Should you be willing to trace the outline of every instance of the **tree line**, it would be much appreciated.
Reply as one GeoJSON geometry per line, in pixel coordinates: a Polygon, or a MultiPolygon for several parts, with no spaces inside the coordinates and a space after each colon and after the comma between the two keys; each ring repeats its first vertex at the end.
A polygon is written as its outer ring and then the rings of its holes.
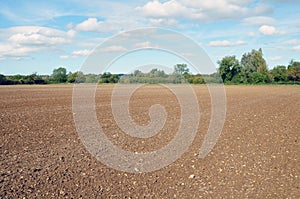
{"type": "Polygon", "coordinates": [[[262,49],[259,49],[243,54],[240,61],[234,56],[226,56],[217,62],[219,66],[217,72],[209,75],[197,74],[195,75],[190,73],[188,66],[185,64],[176,64],[172,73],[167,75],[163,70],[161,70],[154,68],[148,73],[137,70],[130,74],[112,74],[108,72],[99,75],[93,74],[84,74],[80,71],[67,73],[66,69],[62,67],[53,70],[52,75],[39,75],[35,73],[28,75],[17,75],[5,76],[0,73],[0,84],[12,85],[15,84],[46,84],[69,83],[146,83],[150,84],[165,83],[179,84],[180,83],[200,84],[211,83],[240,84],[268,84],[272,83],[281,84],[300,84],[300,62],[291,60],[288,66],[280,65],[268,71],[266,61],[263,57],[262,49]]]}
{"type": "MultiPolygon", "coordinates": [[[[1,74],[0,75],[0,84],[5,85],[26,84],[51,84],[72,83],[98,83],[100,78],[104,83],[111,83],[109,82],[113,79],[109,77],[111,76],[115,77],[118,75],[113,75],[109,73],[105,73],[101,75],[89,74],[83,74],[83,73],[79,71],[74,73],[70,72],[67,75],[67,71],[64,67],[60,67],[52,71],[54,72],[50,75],[39,75],[35,73],[28,75],[17,75],[5,76],[1,74]],[[108,80],[105,79],[107,78],[108,80]]],[[[113,83],[117,82],[115,79],[113,83]]]]}
{"type": "Polygon", "coordinates": [[[243,54],[240,61],[234,56],[227,56],[218,61],[219,67],[218,72],[222,79],[225,84],[265,84],[269,83],[288,84],[300,84],[300,62],[295,61],[291,60],[288,66],[281,65],[277,66],[270,70],[268,70],[266,62],[263,56],[262,49],[257,50],[253,50],[250,52],[243,54]]]}

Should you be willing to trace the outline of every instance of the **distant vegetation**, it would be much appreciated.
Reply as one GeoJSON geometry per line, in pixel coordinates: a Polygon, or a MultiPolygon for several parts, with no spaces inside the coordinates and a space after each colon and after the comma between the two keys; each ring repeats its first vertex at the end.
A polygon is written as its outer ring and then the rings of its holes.
{"type": "Polygon", "coordinates": [[[227,56],[218,61],[219,68],[217,72],[209,75],[199,74],[195,75],[191,74],[186,64],[175,64],[173,73],[167,74],[162,70],[155,68],[148,73],[144,73],[139,70],[135,70],[132,74],[112,74],[108,72],[99,75],[93,74],[84,74],[81,72],[69,72],[67,75],[67,70],[62,67],[53,70],[52,75],[39,75],[35,73],[28,75],[19,75],[5,76],[0,73],[0,84],[4,85],[25,84],[46,84],[69,83],[144,83],[148,84],[167,83],[177,84],[182,83],[200,84],[211,83],[240,84],[300,84],[300,62],[291,60],[288,66],[280,65],[268,70],[266,61],[265,61],[261,48],[244,54],[243,55],[240,61],[234,56],[227,56]]]}
{"type": "Polygon", "coordinates": [[[225,84],[266,84],[270,83],[285,84],[300,84],[300,62],[292,60],[291,61],[288,66],[281,65],[277,66],[270,70],[268,70],[266,62],[263,57],[262,50],[260,49],[258,50],[252,50],[251,52],[243,54],[241,61],[237,60],[235,56],[225,56],[222,60],[218,61],[219,67],[218,72],[222,79],[225,84]]]}

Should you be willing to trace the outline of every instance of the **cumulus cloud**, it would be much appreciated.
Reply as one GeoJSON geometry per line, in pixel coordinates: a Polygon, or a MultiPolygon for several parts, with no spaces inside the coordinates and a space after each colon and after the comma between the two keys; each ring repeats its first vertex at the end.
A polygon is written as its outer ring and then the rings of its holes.
{"type": "Polygon", "coordinates": [[[244,41],[239,40],[234,42],[226,40],[219,40],[217,41],[211,41],[208,45],[212,47],[226,47],[235,46],[244,45],[247,43],[244,41]]]}
{"type": "Polygon", "coordinates": [[[137,7],[136,10],[141,11],[147,16],[158,17],[178,16],[184,16],[188,14],[189,13],[189,9],[183,5],[184,4],[178,2],[175,0],[165,1],[167,2],[162,3],[157,0],[156,0],[148,2],[148,3],[142,7],[137,7]]]}
{"type": "Polygon", "coordinates": [[[84,21],[76,26],[76,29],[80,31],[87,31],[96,32],[100,30],[101,28],[102,30],[101,23],[103,22],[97,22],[99,21],[95,18],[89,18],[85,21],[84,21]]]}
{"type": "Polygon", "coordinates": [[[156,18],[151,18],[153,19],[149,19],[149,22],[151,26],[152,26],[161,27],[159,26],[168,27],[178,27],[180,26],[177,20],[173,19],[156,18]]]}
{"type": "Polygon", "coordinates": [[[43,27],[31,26],[27,27],[16,27],[12,28],[7,32],[11,32],[12,35],[8,38],[8,42],[15,43],[15,44],[32,45],[51,45],[62,44],[70,42],[70,38],[74,37],[76,35],[75,34],[74,30],[69,30],[68,32],[64,32],[59,30],[43,27]]]}
{"type": "Polygon", "coordinates": [[[216,1],[206,0],[197,1],[191,0],[172,0],[161,2],[158,0],[148,1],[144,6],[136,7],[136,10],[143,14],[143,15],[147,17],[158,18],[175,18],[195,20],[200,21],[207,22],[226,19],[231,19],[243,17],[248,17],[254,15],[261,15],[266,14],[272,12],[272,8],[269,6],[263,4],[259,4],[254,7],[249,6],[254,1],[250,0],[241,1],[233,0],[214,0],[216,1]]]}
{"type": "Polygon", "coordinates": [[[1,47],[0,54],[1,59],[12,58],[18,58],[23,57],[30,56],[31,53],[46,50],[52,49],[56,49],[63,44],[67,44],[71,42],[76,33],[73,29],[66,32],[59,30],[45,27],[33,26],[19,26],[5,29],[0,29],[0,35],[4,38],[4,42],[0,44],[1,47]]]}
{"type": "Polygon", "coordinates": [[[284,32],[282,31],[277,30],[274,26],[264,25],[263,25],[259,28],[259,32],[263,35],[269,36],[273,35],[284,34],[284,32]]]}
{"type": "Polygon", "coordinates": [[[88,19],[76,25],[75,28],[76,30],[86,32],[93,32],[100,33],[116,31],[120,31],[125,29],[136,28],[137,25],[135,20],[133,21],[129,19],[125,20],[127,19],[110,20],[100,21],[96,18],[88,18],[88,19]]]}

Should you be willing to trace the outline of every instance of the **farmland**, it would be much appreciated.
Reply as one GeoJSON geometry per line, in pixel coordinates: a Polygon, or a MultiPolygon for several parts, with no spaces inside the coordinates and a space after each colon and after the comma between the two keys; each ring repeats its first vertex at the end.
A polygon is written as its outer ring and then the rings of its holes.
{"type": "MultiPolygon", "coordinates": [[[[197,155],[209,125],[211,109],[210,97],[207,88],[203,85],[197,85],[193,86],[200,108],[200,124],[194,141],[187,152],[182,155],[178,160],[166,167],[157,171],[136,174],[123,172],[107,167],[90,154],[84,146],[78,136],[73,118],[72,105],[72,85],[21,85],[17,86],[0,86],[0,135],[0,198],[11,198],[15,197],[24,198],[42,197],[65,198],[92,198],[96,197],[111,198],[216,198],[224,197],[245,198],[300,198],[300,86],[226,86],[227,106],[226,119],[222,133],[217,143],[211,153],[203,159],[199,159],[197,155]]],[[[108,138],[115,144],[129,151],[147,152],[159,149],[171,141],[177,131],[180,118],[179,104],[174,94],[167,89],[158,85],[150,85],[138,89],[131,98],[130,107],[130,112],[134,121],[141,125],[146,125],[149,121],[148,109],[152,105],[158,103],[164,106],[168,114],[164,128],[156,135],[148,139],[137,139],[129,136],[120,130],[114,121],[110,104],[113,85],[99,85],[96,94],[96,107],[97,117],[108,138]]]]}

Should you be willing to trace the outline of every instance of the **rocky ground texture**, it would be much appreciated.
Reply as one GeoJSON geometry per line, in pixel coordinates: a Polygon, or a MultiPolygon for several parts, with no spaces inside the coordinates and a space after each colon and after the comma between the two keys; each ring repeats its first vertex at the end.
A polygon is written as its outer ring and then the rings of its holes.
{"type": "MultiPolygon", "coordinates": [[[[198,158],[199,149],[203,141],[210,119],[211,103],[209,94],[205,86],[193,86],[194,91],[197,95],[201,113],[200,125],[193,143],[187,152],[182,155],[177,161],[162,169],[154,172],[133,174],[115,170],[104,165],[89,153],[80,140],[74,124],[72,108],[72,85],[44,85],[40,86],[0,86],[0,198],[185,198],[300,198],[300,86],[226,86],[227,104],[227,112],[225,124],[221,136],[211,153],[203,159],[198,158]]],[[[162,147],[172,140],[177,130],[180,119],[180,108],[175,96],[166,88],[156,85],[145,86],[137,90],[131,98],[130,112],[135,122],[141,125],[149,124],[148,108],[152,105],[158,103],[164,106],[168,114],[165,126],[157,135],[148,139],[139,139],[131,137],[120,130],[114,121],[110,104],[113,85],[98,86],[96,94],[96,105],[97,117],[108,137],[113,143],[126,150],[138,152],[147,152],[156,150],[162,147]]]]}

